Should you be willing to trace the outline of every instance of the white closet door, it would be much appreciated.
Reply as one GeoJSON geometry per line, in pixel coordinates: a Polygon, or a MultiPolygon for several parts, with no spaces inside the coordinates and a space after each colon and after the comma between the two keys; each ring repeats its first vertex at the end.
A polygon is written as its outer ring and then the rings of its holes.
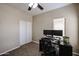
{"type": "Polygon", "coordinates": [[[30,28],[32,27],[30,22],[25,21],[21,20],[20,23],[20,45],[21,45],[31,42],[32,40],[31,35],[32,37],[31,32],[32,29],[30,28]]]}
{"type": "Polygon", "coordinates": [[[31,22],[27,22],[27,30],[26,28],[27,32],[26,34],[27,34],[26,38],[27,36],[27,43],[31,42],[32,40],[32,23],[31,22]]]}

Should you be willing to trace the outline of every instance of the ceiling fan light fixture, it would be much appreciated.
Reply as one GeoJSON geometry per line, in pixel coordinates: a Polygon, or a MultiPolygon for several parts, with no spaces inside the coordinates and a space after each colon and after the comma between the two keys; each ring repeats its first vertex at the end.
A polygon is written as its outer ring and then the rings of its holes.
{"type": "Polygon", "coordinates": [[[33,8],[36,8],[38,4],[36,3],[34,3],[33,8]]]}
{"type": "Polygon", "coordinates": [[[29,3],[29,7],[32,7],[34,3],[29,3]]]}
{"type": "Polygon", "coordinates": [[[38,3],[30,3],[28,4],[29,8],[28,6],[28,11],[31,11],[32,8],[36,8],[37,7],[41,10],[45,9],[38,3]]]}

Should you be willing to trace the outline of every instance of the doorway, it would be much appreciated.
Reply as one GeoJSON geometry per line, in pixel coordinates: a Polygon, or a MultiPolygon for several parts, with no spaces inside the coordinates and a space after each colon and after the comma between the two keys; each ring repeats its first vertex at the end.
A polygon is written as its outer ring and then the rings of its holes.
{"type": "Polygon", "coordinates": [[[26,20],[21,20],[20,23],[20,45],[23,45],[32,41],[32,26],[31,22],[25,21],[26,20]]]}

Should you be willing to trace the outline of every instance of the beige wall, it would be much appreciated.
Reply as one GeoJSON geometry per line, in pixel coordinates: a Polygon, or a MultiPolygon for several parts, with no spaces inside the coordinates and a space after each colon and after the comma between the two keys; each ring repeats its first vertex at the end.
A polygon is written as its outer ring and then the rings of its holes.
{"type": "Polygon", "coordinates": [[[43,35],[43,30],[46,29],[53,29],[53,23],[52,25],[53,21],[52,23],[53,19],[63,17],[66,19],[66,30],[65,28],[66,32],[66,36],[69,36],[70,38],[70,42],[74,48],[74,50],[78,49],[77,45],[78,47],[78,25],[77,21],[78,21],[76,7],[76,5],[72,4],[71,5],[63,7],[63,8],[56,9],[42,14],[37,15],[33,17],[33,40],[39,42],[39,41],[43,35]]]}
{"type": "MultiPolygon", "coordinates": [[[[79,4],[76,4],[77,8],[77,10],[78,20],[77,24],[78,22],[78,43],[77,41],[78,45],[79,45],[79,8],[79,4]]],[[[78,47],[77,51],[79,54],[79,46],[78,47]]]]}
{"type": "Polygon", "coordinates": [[[14,48],[20,45],[19,40],[19,21],[22,20],[28,21],[32,23],[32,16],[31,16],[28,14],[20,10],[7,5],[1,4],[0,5],[0,53],[6,52],[6,51],[14,48]]]}

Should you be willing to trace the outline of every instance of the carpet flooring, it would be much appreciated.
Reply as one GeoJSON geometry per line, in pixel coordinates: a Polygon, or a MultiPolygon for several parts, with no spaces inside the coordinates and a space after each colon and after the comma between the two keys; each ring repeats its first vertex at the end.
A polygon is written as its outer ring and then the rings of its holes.
{"type": "Polygon", "coordinates": [[[22,46],[21,47],[7,53],[2,55],[3,56],[40,56],[39,49],[39,45],[33,42],[26,44],[22,46]]]}
{"type": "MultiPolygon", "coordinates": [[[[41,52],[39,52],[39,45],[33,42],[26,44],[20,47],[21,47],[0,56],[41,56],[41,52]]],[[[73,56],[77,56],[77,55],[74,54],[73,56]]],[[[78,56],[79,56],[79,55],[78,56]]]]}

